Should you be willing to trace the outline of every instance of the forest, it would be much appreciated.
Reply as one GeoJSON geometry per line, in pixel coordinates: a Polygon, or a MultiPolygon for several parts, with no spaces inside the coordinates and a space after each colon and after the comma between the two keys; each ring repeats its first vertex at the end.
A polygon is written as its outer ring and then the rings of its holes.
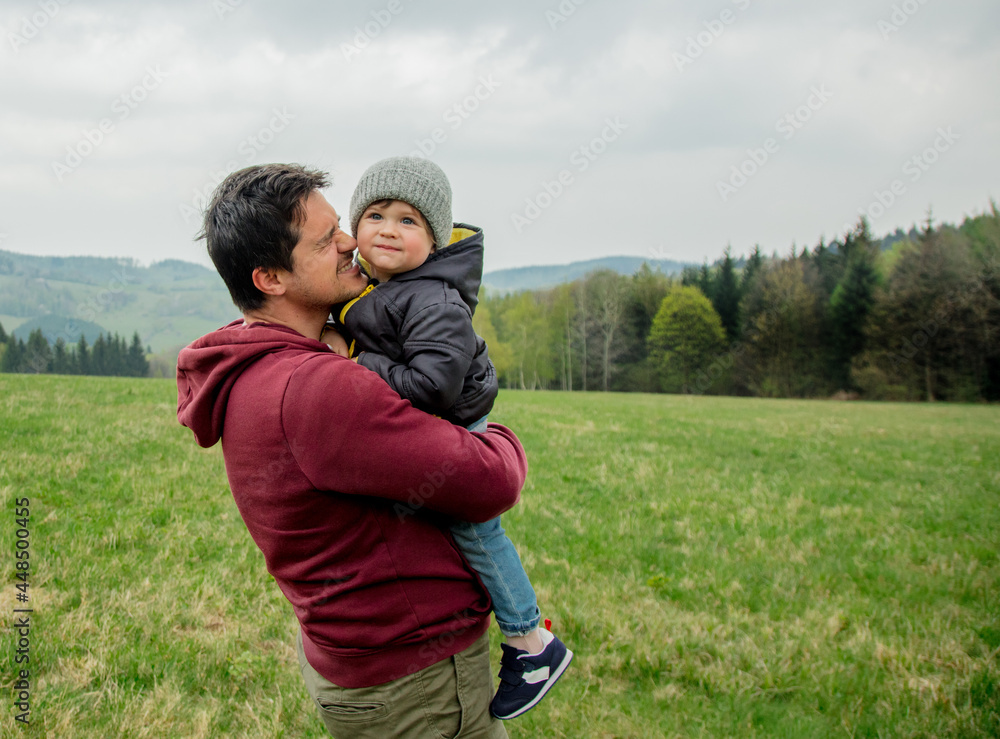
{"type": "Polygon", "coordinates": [[[766,258],[757,247],[749,257],[735,260],[728,249],[714,264],[688,268],[674,277],[644,267],[630,277],[603,270],[552,289],[482,296],[473,322],[486,340],[503,387],[525,389],[652,392],[810,398],[832,397],[898,400],[996,401],[1000,393],[1000,212],[995,202],[988,213],[966,218],[960,226],[935,225],[930,213],[922,227],[876,241],[865,218],[840,239],[766,258]]]}
{"type": "Polygon", "coordinates": [[[139,333],[134,333],[130,345],[117,334],[100,334],[91,347],[83,335],[75,344],[69,345],[60,337],[52,346],[39,328],[31,332],[27,342],[7,333],[0,324],[0,372],[9,373],[146,377],[149,373],[149,363],[139,333]]]}
{"type": "MultiPolygon", "coordinates": [[[[478,333],[484,337],[504,388],[578,391],[649,392],[807,398],[861,398],[873,400],[982,402],[1000,400],[1000,209],[993,202],[988,212],[967,218],[959,225],[935,224],[930,213],[923,226],[876,240],[865,218],[840,239],[765,257],[758,246],[748,257],[734,258],[729,248],[718,260],[668,275],[645,264],[630,276],[606,268],[553,288],[510,292],[482,290],[473,321],[478,333]]],[[[99,335],[91,347],[84,338],[69,346],[61,339],[51,346],[39,329],[25,342],[0,328],[0,372],[149,376],[151,365],[137,331],[129,345],[116,334],[99,335]]],[[[171,366],[157,374],[172,376],[171,366]]]]}

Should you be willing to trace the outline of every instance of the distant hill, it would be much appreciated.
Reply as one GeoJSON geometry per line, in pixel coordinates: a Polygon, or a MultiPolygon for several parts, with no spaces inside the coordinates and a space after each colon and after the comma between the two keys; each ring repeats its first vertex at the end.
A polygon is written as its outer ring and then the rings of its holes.
{"type": "Polygon", "coordinates": [[[561,265],[537,266],[492,271],[484,274],[483,283],[487,288],[505,292],[510,291],[532,290],[550,287],[576,280],[596,270],[607,269],[626,275],[634,274],[645,263],[652,269],[661,271],[665,274],[679,274],[687,264],[671,260],[662,260],[628,256],[601,258],[561,265]]]}
{"type": "MultiPolygon", "coordinates": [[[[38,257],[0,250],[0,322],[8,332],[21,336],[23,326],[29,331],[36,326],[29,323],[30,319],[49,316],[48,325],[58,332],[73,326],[97,326],[99,331],[117,333],[128,340],[138,330],[143,343],[157,352],[185,345],[196,338],[238,317],[224,284],[215,271],[196,264],[175,260],[168,260],[145,267],[130,259],[87,257],[38,257]]],[[[91,342],[90,327],[84,333],[91,342]]]]}
{"type": "MultiPolygon", "coordinates": [[[[85,337],[87,342],[92,345],[99,335],[112,333],[97,324],[91,322],[53,314],[48,314],[29,319],[10,332],[13,336],[26,342],[33,331],[40,329],[49,343],[54,345],[60,337],[66,344],[75,344],[79,341],[81,334],[85,337]]],[[[127,341],[131,339],[132,333],[122,337],[127,341]]]]}
{"type": "MultiPolygon", "coordinates": [[[[0,322],[6,331],[26,340],[31,331],[40,327],[52,343],[61,335],[69,344],[77,341],[81,330],[91,344],[98,333],[117,333],[128,341],[137,330],[143,343],[158,352],[182,346],[239,316],[220,277],[214,270],[192,263],[169,259],[146,267],[130,259],[87,257],[38,257],[0,250],[0,322]]],[[[484,284],[492,290],[511,291],[543,288],[574,280],[598,269],[610,269],[623,274],[633,274],[644,262],[668,274],[680,272],[685,265],[679,262],[628,257],[609,257],[564,265],[532,267],[494,271],[484,275],[484,284]]]]}

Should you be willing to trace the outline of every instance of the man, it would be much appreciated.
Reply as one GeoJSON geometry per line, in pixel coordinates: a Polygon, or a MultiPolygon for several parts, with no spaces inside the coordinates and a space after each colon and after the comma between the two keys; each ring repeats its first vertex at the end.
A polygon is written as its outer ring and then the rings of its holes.
{"type": "Polygon", "coordinates": [[[325,175],[293,165],[263,165],[234,172],[219,186],[206,212],[204,234],[210,256],[244,317],[184,348],[178,359],[178,418],[206,448],[221,439],[229,483],[241,515],[299,621],[298,660],[308,689],[332,735],[346,737],[507,737],[501,723],[488,715],[492,690],[487,635],[490,599],[450,538],[446,526],[451,517],[480,523],[515,505],[527,471],[524,452],[513,433],[495,423],[478,435],[412,408],[372,372],[339,355],[321,341],[330,306],[358,296],[367,282],[353,262],[354,239],[340,229],[338,214],[319,191],[328,184],[325,175]]]}

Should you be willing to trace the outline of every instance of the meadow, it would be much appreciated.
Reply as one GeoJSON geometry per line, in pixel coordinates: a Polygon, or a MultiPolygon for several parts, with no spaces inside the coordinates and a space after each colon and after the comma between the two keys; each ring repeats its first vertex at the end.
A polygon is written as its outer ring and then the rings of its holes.
{"type": "MultiPolygon", "coordinates": [[[[578,654],[571,669],[540,707],[506,725],[512,739],[663,737],[997,737],[1000,726],[1000,409],[990,406],[847,403],[702,397],[503,391],[491,419],[514,427],[525,445],[531,468],[521,504],[503,517],[555,630],[578,654]]],[[[220,449],[202,450],[175,420],[176,389],[170,380],[0,375],[0,624],[0,735],[59,737],[325,737],[303,687],[294,652],[295,620],[245,529],[229,494],[220,449]],[[11,695],[16,678],[14,609],[30,606],[31,725],[15,726],[11,695]],[[30,499],[30,601],[18,604],[16,500],[30,499]]],[[[500,651],[492,629],[494,666],[500,651]]]]}

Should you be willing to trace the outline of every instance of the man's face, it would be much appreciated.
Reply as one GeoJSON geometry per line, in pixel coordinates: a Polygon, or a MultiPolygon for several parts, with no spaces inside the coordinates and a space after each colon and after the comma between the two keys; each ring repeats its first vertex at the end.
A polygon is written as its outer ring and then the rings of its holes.
{"type": "Polygon", "coordinates": [[[300,237],[292,253],[292,272],[286,274],[286,297],[307,309],[328,312],[332,305],[357,297],[367,285],[367,279],[353,260],[356,243],[353,237],[340,229],[339,216],[319,191],[313,191],[305,201],[305,221],[299,226],[300,237]]]}

